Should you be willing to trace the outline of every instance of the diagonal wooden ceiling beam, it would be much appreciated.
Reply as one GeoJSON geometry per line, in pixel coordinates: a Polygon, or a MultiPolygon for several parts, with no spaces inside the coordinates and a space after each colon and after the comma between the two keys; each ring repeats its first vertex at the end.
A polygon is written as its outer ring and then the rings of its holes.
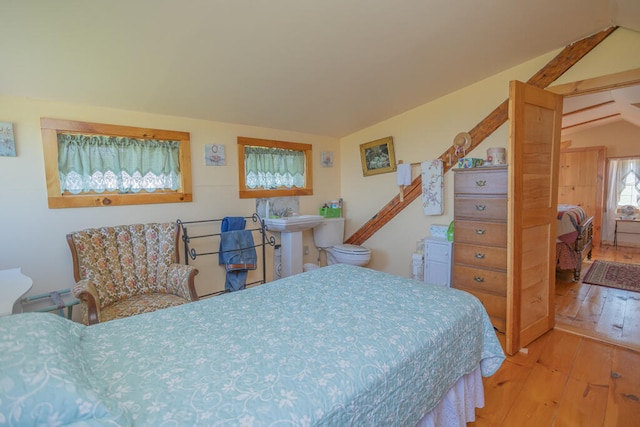
{"type": "MultiPolygon", "coordinates": [[[[572,44],[566,47],[548,63],[529,79],[527,83],[540,88],[545,88],[563,74],[612,33],[618,27],[611,27],[607,29],[572,44]]],[[[421,176],[419,175],[405,189],[402,202],[398,194],[359,229],[344,242],[351,244],[361,245],[411,203],[422,194],[421,176]]],[[[471,146],[467,152],[471,151],[508,120],[508,99],[503,102],[469,132],[471,136],[471,146]]],[[[444,162],[444,172],[450,170],[454,164],[450,159],[455,159],[455,148],[451,146],[438,158],[444,162]]]]}
{"type": "Polygon", "coordinates": [[[583,121],[575,124],[562,127],[562,130],[564,130],[588,124],[590,124],[609,119],[621,116],[621,113],[615,113],[609,115],[603,116],[590,120],[583,121]]]}

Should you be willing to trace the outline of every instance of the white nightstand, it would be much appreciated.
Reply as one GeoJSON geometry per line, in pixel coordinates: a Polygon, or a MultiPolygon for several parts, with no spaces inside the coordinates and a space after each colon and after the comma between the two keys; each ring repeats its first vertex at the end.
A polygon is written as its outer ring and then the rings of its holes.
{"type": "Polygon", "coordinates": [[[432,238],[425,238],[424,282],[449,287],[451,287],[453,242],[444,239],[432,238]]]}

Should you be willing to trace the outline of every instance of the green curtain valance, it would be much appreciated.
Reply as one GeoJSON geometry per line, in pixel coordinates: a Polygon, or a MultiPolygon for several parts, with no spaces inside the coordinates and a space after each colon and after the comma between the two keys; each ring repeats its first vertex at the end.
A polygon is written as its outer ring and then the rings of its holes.
{"type": "Polygon", "coordinates": [[[58,165],[62,191],[68,191],[74,194],[91,191],[99,192],[108,191],[137,192],[141,190],[152,191],[159,189],[175,190],[179,188],[180,167],[179,162],[179,141],[149,140],[113,136],[70,134],[58,134],[58,165]]]}
{"type": "Polygon", "coordinates": [[[289,188],[296,187],[300,188],[304,187],[305,159],[305,153],[301,151],[277,148],[259,147],[245,147],[245,164],[246,186],[250,188],[265,188],[269,189],[282,187],[289,188]]]}

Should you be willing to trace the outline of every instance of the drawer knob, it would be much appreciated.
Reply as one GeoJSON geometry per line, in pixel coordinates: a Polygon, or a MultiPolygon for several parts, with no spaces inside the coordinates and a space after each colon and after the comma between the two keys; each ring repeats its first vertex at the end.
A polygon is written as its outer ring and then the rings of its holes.
{"type": "Polygon", "coordinates": [[[478,187],[482,187],[486,186],[486,180],[478,180],[477,182],[476,180],[476,184],[478,187]]]}
{"type": "Polygon", "coordinates": [[[475,231],[477,235],[484,235],[486,232],[486,230],[484,229],[476,229],[475,231]]]}
{"type": "Polygon", "coordinates": [[[475,281],[479,283],[480,283],[484,282],[484,278],[479,276],[474,276],[474,281],[475,281]]]}
{"type": "Polygon", "coordinates": [[[475,256],[477,259],[483,259],[485,258],[485,254],[481,253],[476,253],[475,256]]]}
{"type": "Polygon", "coordinates": [[[482,211],[486,210],[486,205],[477,205],[475,206],[478,211],[482,211]]]}

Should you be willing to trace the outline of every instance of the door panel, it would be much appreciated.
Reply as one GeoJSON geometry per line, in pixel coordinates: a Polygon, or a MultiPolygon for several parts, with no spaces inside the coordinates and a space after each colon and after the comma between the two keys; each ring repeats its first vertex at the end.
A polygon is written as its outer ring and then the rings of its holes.
{"type": "Polygon", "coordinates": [[[600,245],[601,239],[602,212],[604,200],[604,179],[606,156],[606,148],[603,146],[562,149],[560,153],[559,186],[558,202],[562,204],[569,204],[581,206],[589,216],[593,216],[593,240],[595,245],[600,245]]]}
{"type": "Polygon", "coordinates": [[[555,252],[555,238],[558,185],[557,177],[562,113],[562,97],[526,84],[514,81],[510,83],[509,118],[509,180],[507,294],[506,352],[512,355],[554,326],[555,252]]]}

